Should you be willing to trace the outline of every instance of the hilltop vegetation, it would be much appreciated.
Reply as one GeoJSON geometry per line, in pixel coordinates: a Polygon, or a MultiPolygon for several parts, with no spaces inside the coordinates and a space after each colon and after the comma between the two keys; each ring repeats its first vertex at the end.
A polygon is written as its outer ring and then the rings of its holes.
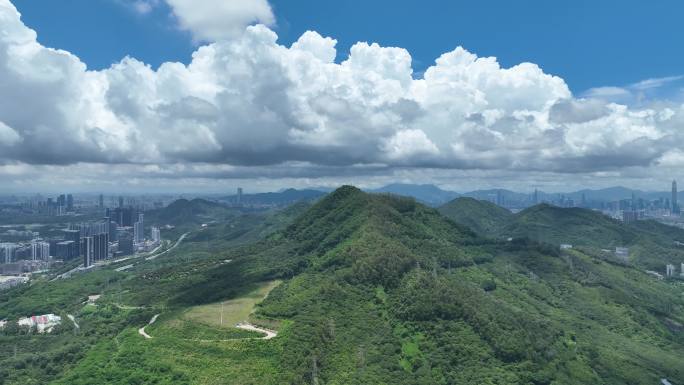
{"type": "Polygon", "coordinates": [[[603,255],[608,257],[616,247],[630,247],[629,262],[646,269],[662,271],[667,263],[678,264],[684,262],[684,248],[676,242],[684,242],[684,230],[649,220],[638,221],[626,224],[606,216],[599,212],[581,208],[563,208],[546,204],[535,205],[516,214],[505,213],[503,209],[489,202],[460,198],[440,208],[440,212],[452,220],[470,227],[481,235],[499,239],[516,238],[525,238],[556,247],[561,244],[569,244],[582,247],[592,254],[598,256],[603,255]]]}
{"type": "Polygon", "coordinates": [[[180,225],[185,226],[190,225],[194,225],[233,218],[241,213],[239,210],[230,208],[222,204],[197,198],[192,200],[182,199],[176,200],[166,207],[159,209],[145,212],[145,219],[146,221],[160,225],[168,224],[176,226],[180,225]]]}
{"type": "MultiPolygon", "coordinates": [[[[190,249],[124,273],[104,291],[103,304],[119,302],[162,314],[155,338],[149,341],[136,334],[135,327],[122,325],[115,338],[102,339],[72,363],[69,370],[51,377],[61,384],[117,384],[140,383],[177,384],[653,384],[666,377],[675,384],[684,382],[681,358],[684,354],[684,304],[682,286],[672,282],[659,281],[633,267],[612,264],[579,249],[561,253],[557,248],[524,237],[508,242],[485,238],[412,199],[365,193],[348,185],[335,191],[301,213],[297,218],[255,242],[200,254],[186,254],[190,249]],[[231,339],[229,331],[215,331],[228,340],[201,342],[212,330],[165,322],[190,309],[211,309],[205,305],[243,297],[268,281],[283,280],[258,307],[252,321],[280,328],[278,336],[271,340],[231,339]]],[[[200,247],[202,242],[192,240],[190,246],[200,247]]]]}
{"type": "Polygon", "coordinates": [[[495,237],[501,232],[502,228],[506,225],[513,215],[509,210],[490,202],[467,197],[460,197],[438,208],[440,213],[459,224],[466,226],[478,233],[486,236],[495,237]]]}

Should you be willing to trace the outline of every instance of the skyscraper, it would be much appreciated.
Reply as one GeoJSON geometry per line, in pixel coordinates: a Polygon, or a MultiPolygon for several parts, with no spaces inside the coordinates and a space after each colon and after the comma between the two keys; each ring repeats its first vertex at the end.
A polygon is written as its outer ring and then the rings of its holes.
{"type": "Polygon", "coordinates": [[[138,221],[134,224],[134,242],[137,243],[143,243],[144,241],[144,214],[140,213],[138,217],[138,221]]]}
{"type": "Polygon", "coordinates": [[[679,208],[677,198],[677,184],[676,180],[672,180],[672,186],[671,207],[671,212],[674,214],[679,214],[679,208]]]}
{"type": "Polygon", "coordinates": [[[153,243],[159,243],[161,240],[160,233],[160,229],[157,227],[152,227],[151,230],[151,239],[153,243]]]}
{"type": "Polygon", "coordinates": [[[104,208],[104,198],[103,194],[100,194],[99,197],[99,207],[100,209],[104,208]]]}
{"type": "Polygon", "coordinates": [[[84,249],[83,258],[83,264],[85,268],[91,266],[95,259],[95,242],[94,237],[84,237],[83,240],[84,249]]]}
{"type": "Polygon", "coordinates": [[[240,187],[238,187],[237,192],[237,203],[240,204],[242,203],[243,189],[240,187]]]}
{"type": "Polygon", "coordinates": [[[31,255],[33,261],[44,260],[48,260],[50,252],[50,244],[47,242],[35,241],[31,243],[31,255]]]}
{"type": "Polygon", "coordinates": [[[74,204],[73,196],[72,194],[68,194],[66,198],[66,201],[67,211],[71,212],[72,210],[73,212],[74,204]]]}

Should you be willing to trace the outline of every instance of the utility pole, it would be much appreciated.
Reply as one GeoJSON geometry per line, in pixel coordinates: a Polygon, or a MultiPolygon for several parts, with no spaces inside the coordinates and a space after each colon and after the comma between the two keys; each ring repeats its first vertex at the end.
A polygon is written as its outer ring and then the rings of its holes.
{"type": "Polygon", "coordinates": [[[220,324],[222,327],[223,323],[223,315],[224,303],[222,300],[221,304],[220,319],[220,324]]]}

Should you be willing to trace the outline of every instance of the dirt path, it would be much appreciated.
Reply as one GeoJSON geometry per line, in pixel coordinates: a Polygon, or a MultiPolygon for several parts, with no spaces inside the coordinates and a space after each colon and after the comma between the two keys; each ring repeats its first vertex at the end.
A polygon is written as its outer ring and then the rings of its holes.
{"type": "Polygon", "coordinates": [[[80,327],[76,320],[74,316],[70,314],[68,314],[67,317],[71,320],[74,325],[76,329],[80,329],[80,327]]]}
{"type": "Polygon", "coordinates": [[[148,335],[145,331],[145,327],[153,324],[157,319],[160,314],[155,314],[157,315],[154,315],[147,325],[143,327],[138,330],[139,334],[143,336],[144,338],[149,339],[153,338],[152,336],[148,335]]]}
{"type": "Polygon", "coordinates": [[[240,323],[236,325],[236,328],[250,331],[254,331],[266,334],[264,337],[259,338],[259,339],[268,340],[273,338],[277,336],[277,332],[261,328],[248,323],[240,323]]]}

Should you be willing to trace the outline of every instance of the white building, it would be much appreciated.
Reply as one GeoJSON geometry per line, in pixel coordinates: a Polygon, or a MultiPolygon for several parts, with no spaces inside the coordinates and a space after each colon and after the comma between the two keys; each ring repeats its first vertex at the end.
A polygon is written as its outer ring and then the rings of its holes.
{"type": "Polygon", "coordinates": [[[50,246],[48,242],[36,241],[31,243],[32,261],[43,260],[48,260],[50,255],[49,256],[50,250],[50,246]]]}
{"type": "Polygon", "coordinates": [[[29,281],[29,277],[17,276],[0,276],[0,290],[10,289],[11,288],[28,282],[29,281]]]}
{"type": "Polygon", "coordinates": [[[14,243],[0,243],[0,252],[2,252],[2,255],[0,255],[0,263],[11,263],[14,261],[16,252],[18,245],[14,243]]]}
{"type": "Polygon", "coordinates": [[[684,263],[681,263],[680,270],[680,276],[684,277],[684,263]]]}
{"type": "Polygon", "coordinates": [[[615,250],[615,256],[625,261],[627,261],[629,257],[629,248],[623,247],[616,247],[615,250]]]}
{"type": "Polygon", "coordinates": [[[83,258],[83,263],[85,268],[90,267],[95,259],[95,241],[94,237],[91,236],[83,238],[84,251],[83,258]]]}
{"type": "Polygon", "coordinates": [[[151,230],[151,239],[153,243],[157,244],[161,241],[160,230],[158,227],[152,227],[151,230]]]}
{"type": "Polygon", "coordinates": [[[667,277],[671,277],[674,276],[675,272],[675,266],[671,264],[667,264],[666,267],[666,275],[667,277]]]}
{"type": "Polygon", "coordinates": [[[61,324],[61,317],[53,314],[45,314],[47,315],[33,316],[20,319],[17,323],[20,326],[27,326],[31,328],[35,327],[40,334],[45,332],[50,333],[55,326],[61,324]]]}

